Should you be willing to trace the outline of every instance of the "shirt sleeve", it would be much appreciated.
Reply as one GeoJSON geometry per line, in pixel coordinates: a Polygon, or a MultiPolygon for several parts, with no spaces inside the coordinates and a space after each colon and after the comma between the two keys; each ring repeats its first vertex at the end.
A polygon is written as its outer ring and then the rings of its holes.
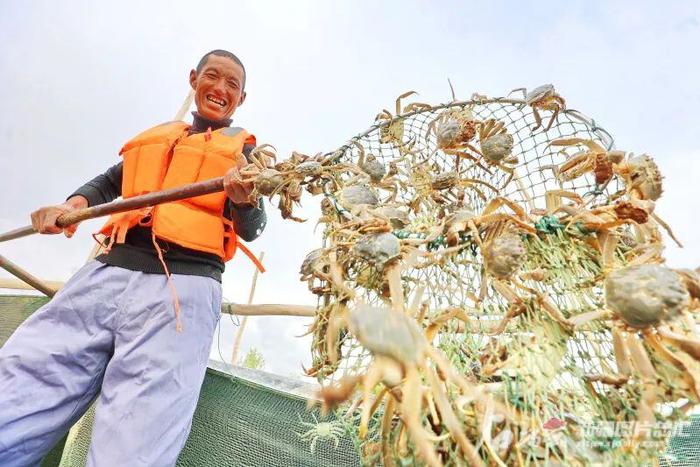
{"type": "MultiPolygon", "coordinates": [[[[238,236],[243,240],[247,242],[253,241],[261,235],[266,225],[267,221],[263,200],[261,197],[257,206],[234,206],[230,199],[226,200],[224,216],[233,221],[238,236]]],[[[251,144],[246,144],[243,148],[242,153],[248,158],[250,153],[255,147],[251,144]]]]}
{"type": "Polygon", "coordinates": [[[97,176],[73,192],[68,198],[78,195],[85,197],[88,202],[88,206],[92,206],[107,203],[112,201],[121,195],[123,171],[123,162],[119,163],[111,167],[105,172],[97,176]]]}
{"type": "Polygon", "coordinates": [[[229,212],[229,218],[233,221],[237,235],[243,240],[247,242],[253,241],[261,235],[266,225],[267,220],[263,202],[263,199],[260,199],[257,206],[243,207],[234,206],[229,200],[226,205],[229,212]]]}

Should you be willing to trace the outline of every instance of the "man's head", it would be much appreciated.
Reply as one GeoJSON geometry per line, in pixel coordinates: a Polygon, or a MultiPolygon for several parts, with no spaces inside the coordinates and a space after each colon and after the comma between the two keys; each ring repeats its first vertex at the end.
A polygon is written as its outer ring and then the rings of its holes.
{"type": "Polygon", "coordinates": [[[195,92],[195,101],[198,112],[201,116],[213,120],[220,120],[230,118],[238,106],[242,105],[246,96],[244,89],[246,77],[245,70],[241,61],[233,53],[223,50],[214,50],[204,55],[195,69],[190,71],[190,84],[195,92]]]}

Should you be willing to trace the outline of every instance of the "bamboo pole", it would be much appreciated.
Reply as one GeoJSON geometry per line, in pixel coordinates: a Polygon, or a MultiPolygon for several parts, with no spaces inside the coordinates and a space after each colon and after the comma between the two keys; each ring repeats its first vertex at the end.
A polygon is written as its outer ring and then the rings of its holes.
{"type": "Polygon", "coordinates": [[[174,118],[175,121],[179,121],[184,119],[185,115],[190,108],[194,97],[194,90],[190,88],[190,90],[182,105],[176,114],[174,118]]]}
{"type": "Polygon", "coordinates": [[[282,304],[258,304],[252,305],[230,303],[222,304],[222,313],[229,314],[233,314],[243,316],[283,316],[306,317],[311,317],[315,316],[317,308],[313,306],[282,304]]]}
{"type": "Polygon", "coordinates": [[[57,291],[57,289],[55,289],[23,269],[8,259],[1,255],[0,256],[0,267],[1,267],[22,281],[35,289],[40,291],[49,297],[53,297],[57,291]]]}
{"type": "MultiPolygon", "coordinates": [[[[236,334],[232,351],[231,362],[232,365],[236,365],[238,354],[240,349],[240,345],[242,340],[243,333],[247,324],[248,316],[244,316],[241,322],[241,324],[236,334]]],[[[247,304],[251,305],[253,300],[257,282],[259,270],[255,268],[252,281],[247,304]]],[[[264,250],[258,258],[262,262],[264,255],[264,250]]]]}
{"type": "MultiPolygon", "coordinates": [[[[35,288],[28,284],[18,279],[8,278],[0,278],[0,289],[27,290],[36,290],[35,288]]],[[[64,284],[63,282],[59,281],[41,281],[50,288],[56,290],[60,289],[64,284]]]]}

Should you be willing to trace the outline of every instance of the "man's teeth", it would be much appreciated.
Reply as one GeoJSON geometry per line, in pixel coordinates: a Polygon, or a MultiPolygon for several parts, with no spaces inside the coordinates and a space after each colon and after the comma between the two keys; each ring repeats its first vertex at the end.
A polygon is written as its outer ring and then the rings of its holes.
{"type": "Polygon", "coordinates": [[[225,101],[211,96],[207,96],[206,98],[207,100],[216,104],[222,107],[226,105],[226,103],[225,101]]]}

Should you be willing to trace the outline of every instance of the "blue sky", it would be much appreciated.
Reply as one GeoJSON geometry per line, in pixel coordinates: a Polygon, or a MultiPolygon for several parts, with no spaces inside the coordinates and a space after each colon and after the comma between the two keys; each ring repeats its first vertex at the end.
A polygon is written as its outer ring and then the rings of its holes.
{"type": "MultiPolygon", "coordinates": [[[[449,2],[445,1],[359,2],[157,2],[19,1],[0,0],[0,103],[0,171],[4,176],[0,189],[0,231],[28,223],[28,214],[39,205],[60,202],[79,185],[118,161],[117,151],[128,138],[148,127],[172,118],[187,93],[187,74],[203,53],[214,48],[232,49],[242,58],[248,71],[248,100],[235,116],[236,123],[253,131],[261,142],[273,143],[283,155],[293,150],[310,153],[332,150],[370,125],[378,110],[391,106],[396,95],[410,89],[420,92],[419,101],[439,103],[450,100],[447,77],[453,81],[459,98],[477,92],[498,97],[517,87],[553,82],[570,107],[584,112],[614,135],[618,149],[653,154],[665,176],[666,193],[656,209],[686,245],[682,251],[668,242],[667,257],[673,267],[700,266],[700,235],[694,218],[700,211],[700,144],[697,139],[700,128],[700,2],[692,1],[537,1],[449,2]]],[[[250,245],[254,251],[265,250],[269,272],[259,278],[256,302],[314,303],[296,274],[302,258],[319,243],[310,223],[303,225],[283,221],[272,211],[272,220],[264,237],[250,245]]],[[[84,224],[75,239],[36,237],[3,244],[1,252],[43,278],[63,281],[83,264],[91,246],[90,233],[100,227],[97,221],[84,224]]],[[[308,361],[308,341],[293,337],[303,333],[307,321],[291,318],[257,318],[250,320],[243,346],[254,345],[264,352],[268,369],[285,374],[299,374],[301,361],[308,361]]],[[[231,264],[225,276],[225,297],[245,303],[253,269],[243,257],[231,264]]],[[[222,355],[229,356],[233,325],[223,317],[222,355]]],[[[318,200],[306,198],[302,215],[314,217],[318,200]]]]}

